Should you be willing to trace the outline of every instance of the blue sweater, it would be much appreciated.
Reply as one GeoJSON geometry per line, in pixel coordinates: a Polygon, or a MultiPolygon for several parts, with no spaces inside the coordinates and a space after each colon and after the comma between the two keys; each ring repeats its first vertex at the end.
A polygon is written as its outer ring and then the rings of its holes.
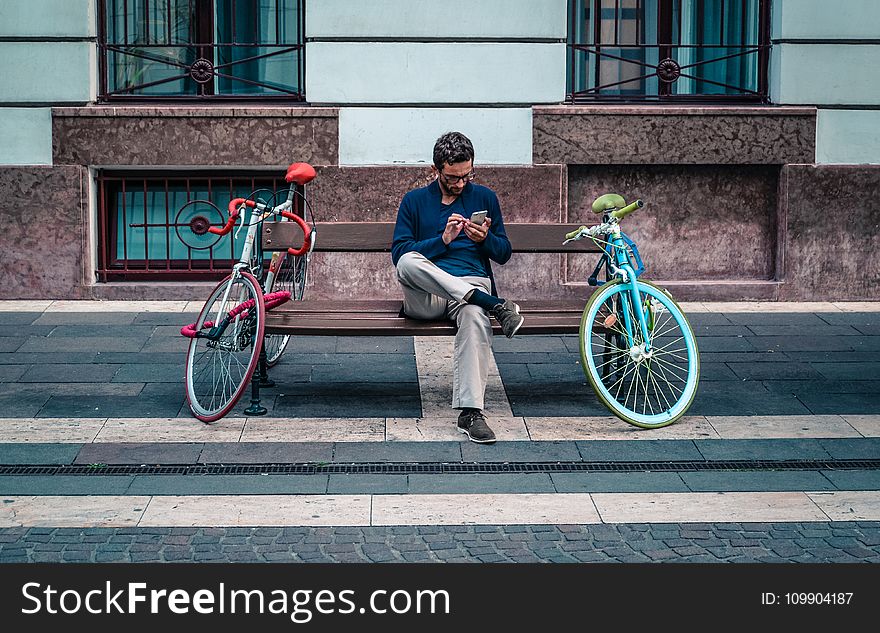
{"type": "Polygon", "coordinates": [[[468,183],[452,205],[442,205],[442,193],[436,179],[427,186],[410,191],[403,197],[398,211],[392,244],[392,260],[395,266],[403,254],[413,251],[418,252],[451,274],[458,276],[474,275],[487,276],[492,280],[492,292],[497,295],[489,259],[503,265],[511,258],[511,246],[505,231],[499,203],[496,195],[489,187],[468,183]],[[486,209],[491,222],[488,234],[484,242],[478,244],[472,241],[463,231],[448,246],[442,241],[442,234],[451,213],[458,213],[468,219],[473,212],[486,209]]]}

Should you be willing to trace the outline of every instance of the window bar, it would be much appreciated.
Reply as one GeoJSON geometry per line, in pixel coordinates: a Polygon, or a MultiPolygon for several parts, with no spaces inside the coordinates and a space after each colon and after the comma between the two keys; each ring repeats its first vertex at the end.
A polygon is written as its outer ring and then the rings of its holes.
{"type": "Polygon", "coordinates": [[[703,2],[696,2],[696,22],[698,26],[696,30],[697,40],[696,42],[698,46],[703,46],[704,42],[704,30],[700,27],[703,23],[704,17],[704,6],[703,2]]]}
{"type": "Polygon", "coordinates": [[[144,39],[144,43],[149,45],[150,41],[150,27],[149,4],[149,0],[143,0],[144,26],[143,25],[144,39]]]}
{"type": "Polygon", "coordinates": [[[572,44],[576,43],[575,35],[578,28],[578,3],[576,1],[570,3],[569,28],[570,39],[568,48],[569,56],[569,77],[570,97],[574,102],[574,96],[577,92],[576,57],[576,49],[572,44]]]}
{"type": "Polygon", "coordinates": [[[620,8],[619,4],[620,0],[614,0],[614,44],[618,46],[619,42],[620,16],[619,14],[620,8]]]}
{"type": "Polygon", "coordinates": [[[592,23],[594,35],[594,43],[596,47],[594,85],[598,85],[601,81],[600,77],[601,35],[601,0],[593,0],[593,10],[590,16],[592,23]]]}
{"type": "Polygon", "coordinates": [[[98,8],[99,12],[98,17],[98,31],[99,39],[98,44],[101,51],[98,61],[100,78],[99,78],[101,94],[107,94],[107,62],[106,58],[107,54],[106,43],[108,38],[107,31],[106,2],[100,2],[98,8]]]}
{"type": "Polygon", "coordinates": [[[122,215],[121,230],[123,238],[123,270],[128,270],[127,243],[127,233],[126,226],[127,228],[126,211],[126,192],[125,179],[121,180],[122,185],[121,189],[122,193],[121,197],[122,203],[122,215]]]}
{"type": "MultiPolygon", "coordinates": [[[[188,244],[184,243],[187,248],[187,271],[192,271],[192,248],[188,244]]],[[[186,177],[185,181],[186,193],[186,201],[188,204],[191,200],[191,192],[190,179],[186,177]]]]}
{"type": "Polygon", "coordinates": [[[744,47],[747,46],[747,6],[750,0],[744,0],[741,4],[741,20],[740,37],[739,44],[744,47]]]}
{"type": "MultiPolygon", "coordinates": [[[[674,0],[678,3],[677,21],[678,35],[678,39],[677,43],[680,47],[684,39],[682,29],[683,9],[683,0],[674,0]]],[[[670,40],[670,44],[672,43],[670,40]]]]}
{"type": "MultiPolygon", "coordinates": [[[[214,27],[213,18],[213,0],[197,0],[196,14],[198,23],[196,40],[198,45],[198,56],[204,58],[209,58],[213,61],[213,48],[214,36],[213,31],[214,27]]],[[[197,91],[199,96],[214,95],[214,81],[207,81],[209,82],[198,84],[197,91]]]]}
{"type": "Polygon", "coordinates": [[[260,27],[262,19],[262,9],[256,1],[257,0],[253,0],[254,7],[252,13],[254,20],[254,37],[253,42],[255,45],[261,43],[262,39],[260,36],[260,27]]]}
{"type": "Polygon", "coordinates": [[[237,43],[236,17],[236,0],[231,0],[231,13],[230,17],[231,23],[231,41],[233,45],[237,43]]]}
{"type": "Polygon", "coordinates": [[[172,26],[173,14],[171,6],[171,0],[166,0],[166,14],[167,36],[167,45],[172,46],[172,26]]]}
{"type": "Polygon", "coordinates": [[[275,44],[281,46],[280,25],[280,17],[282,10],[282,0],[276,0],[275,5],[275,44]]]}
{"type": "Polygon", "coordinates": [[[170,245],[171,239],[170,230],[171,226],[170,219],[169,181],[166,177],[164,181],[165,205],[165,215],[166,223],[165,221],[166,241],[166,261],[165,270],[171,270],[171,264],[170,245]]]}
{"type": "Polygon", "coordinates": [[[725,46],[725,0],[721,0],[720,15],[720,22],[719,45],[721,46],[725,46]]]}
{"type": "Polygon", "coordinates": [[[128,45],[128,21],[129,17],[128,8],[128,0],[123,0],[123,44],[128,45]]]}
{"type": "Polygon", "coordinates": [[[298,74],[299,80],[298,89],[301,94],[304,93],[305,53],[305,12],[302,4],[297,4],[297,10],[299,21],[299,27],[296,36],[296,41],[299,47],[299,53],[298,74]]]}
{"type": "Polygon", "coordinates": [[[640,46],[641,42],[641,32],[643,27],[644,21],[641,10],[641,0],[636,0],[635,12],[637,23],[637,27],[635,31],[635,44],[640,46]]]}
{"type": "Polygon", "coordinates": [[[110,235],[107,203],[106,198],[106,182],[103,175],[99,175],[98,179],[100,195],[99,210],[99,232],[104,238],[100,247],[99,258],[99,281],[107,281],[105,272],[109,267],[110,257],[109,253],[110,235]]]}
{"type": "Polygon", "coordinates": [[[759,27],[760,31],[758,35],[759,44],[758,63],[758,90],[762,94],[764,102],[769,102],[767,91],[768,81],[768,65],[770,34],[770,2],[767,0],[759,0],[759,27]]]}
{"type": "MultiPolygon", "coordinates": [[[[659,0],[658,13],[658,31],[657,38],[659,47],[658,56],[660,60],[672,57],[672,31],[673,9],[673,0],[659,0]]],[[[658,93],[661,97],[670,95],[672,91],[672,86],[669,82],[658,81],[658,93]]]]}
{"type": "Polygon", "coordinates": [[[144,250],[145,270],[149,270],[150,265],[149,260],[149,232],[148,209],[148,200],[147,179],[144,177],[143,186],[143,200],[144,208],[143,206],[144,220],[144,250]]]}

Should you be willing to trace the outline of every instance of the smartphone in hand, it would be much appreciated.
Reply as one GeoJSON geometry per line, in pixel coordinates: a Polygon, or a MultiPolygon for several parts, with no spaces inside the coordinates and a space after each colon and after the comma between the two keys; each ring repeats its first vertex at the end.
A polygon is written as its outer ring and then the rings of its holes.
{"type": "Polygon", "coordinates": [[[470,218],[470,222],[478,225],[482,225],[485,221],[488,211],[486,210],[480,210],[482,211],[477,211],[472,214],[470,218]]]}

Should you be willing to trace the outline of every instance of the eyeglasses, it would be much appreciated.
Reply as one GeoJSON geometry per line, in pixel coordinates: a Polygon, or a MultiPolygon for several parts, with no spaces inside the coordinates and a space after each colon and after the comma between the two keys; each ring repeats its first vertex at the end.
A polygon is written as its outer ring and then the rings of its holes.
{"type": "Polygon", "coordinates": [[[458,176],[445,174],[441,171],[439,171],[439,175],[443,177],[444,181],[447,185],[454,185],[460,182],[464,182],[466,183],[474,180],[476,175],[474,171],[469,172],[469,173],[462,176],[458,176]]]}

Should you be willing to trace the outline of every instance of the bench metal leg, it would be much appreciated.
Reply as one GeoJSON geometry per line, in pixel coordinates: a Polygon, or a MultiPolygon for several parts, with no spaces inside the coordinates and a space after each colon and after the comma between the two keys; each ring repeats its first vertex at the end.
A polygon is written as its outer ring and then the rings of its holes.
{"type": "Polygon", "coordinates": [[[274,386],[275,382],[268,379],[268,370],[265,349],[261,349],[260,354],[258,367],[254,372],[251,381],[251,402],[249,407],[244,410],[244,413],[249,416],[260,416],[267,414],[267,409],[260,404],[260,386],[269,387],[274,386]]]}

